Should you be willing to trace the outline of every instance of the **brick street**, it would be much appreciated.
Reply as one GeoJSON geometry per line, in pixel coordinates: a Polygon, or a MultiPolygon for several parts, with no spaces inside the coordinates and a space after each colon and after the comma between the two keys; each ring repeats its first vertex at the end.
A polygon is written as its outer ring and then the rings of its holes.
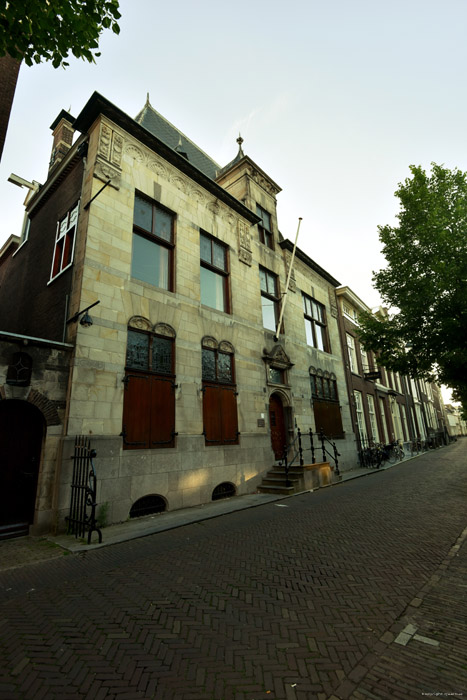
{"type": "Polygon", "coordinates": [[[0,572],[0,700],[7,700],[248,700],[311,700],[407,698],[467,695],[467,511],[467,443],[460,440],[452,446],[426,454],[385,471],[328,488],[79,555],[71,555],[0,572]]]}

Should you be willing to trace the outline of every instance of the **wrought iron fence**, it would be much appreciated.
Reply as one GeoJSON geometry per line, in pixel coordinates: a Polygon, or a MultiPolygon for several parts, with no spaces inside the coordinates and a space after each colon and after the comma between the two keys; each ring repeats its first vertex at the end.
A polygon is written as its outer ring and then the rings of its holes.
{"type": "Polygon", "coordinates": [[[286,478],[286,485],[290,486],[289,475],[289,471],[297,461],[300,466],[304,466],[304,453],[308,451],[311,453],[311,464],[317,463],[316,452],[321,452],[323,462],[327,462],[330,457],[334,462],[334,470],[336,475],[340,477],[339,465],[338,458],[341,456],[337,449],[336,443],[326,436],[322,430],[314,433],[311,428],[307,432],[302,433],[299,427],[296,426],[296,435],[289,445],[284,445],[283,456],[279,463],[284,466],[286,478]],[[305,445],[308,439],[308,447],[305,445]]]}
{"type": "Polygon", "coordinates": [[[91,446],[89,438],[82,436],[76,436],[73,457],[73,473],[72,477],[70,509],[69,515],[66,519],[68,524],[68,534],[74,534],[76,538],[85,536],[88,531],[88,544],[90,544],[93,531],[98,533],[99,543],[103,542],[101,530],[97,527],[96,516],[96,501],[97,477],[93,462],[96,452],[91,446]]]}

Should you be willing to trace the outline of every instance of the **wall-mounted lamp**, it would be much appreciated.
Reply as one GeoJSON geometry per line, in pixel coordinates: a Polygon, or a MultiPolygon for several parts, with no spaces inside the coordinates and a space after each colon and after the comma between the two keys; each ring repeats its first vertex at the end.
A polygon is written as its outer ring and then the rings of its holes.
{"type": "Polygon", "coordinates": [[[91,317],[88,312],[93,307],[100,303],[100,301],[96,301],[96,302],[84,309],[78,312],[73,316],[66,321],[66,324],[76,322],[80,317],[82,317],[79,322],[81,326],[87,328],[93,325],[93,321],[91,317]]]}

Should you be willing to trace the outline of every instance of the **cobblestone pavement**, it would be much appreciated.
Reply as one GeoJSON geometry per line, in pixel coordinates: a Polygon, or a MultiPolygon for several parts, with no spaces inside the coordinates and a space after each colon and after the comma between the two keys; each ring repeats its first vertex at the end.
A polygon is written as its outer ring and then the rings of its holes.
{"type": "Polygon", "coordinates": [[[421,698],[425,694],[467,694],[466,525],[467,457],[463,441],[367,478],[228,515],[118,545],[0,572],[0,700],[151,700],[307,700],[421,698]]]}

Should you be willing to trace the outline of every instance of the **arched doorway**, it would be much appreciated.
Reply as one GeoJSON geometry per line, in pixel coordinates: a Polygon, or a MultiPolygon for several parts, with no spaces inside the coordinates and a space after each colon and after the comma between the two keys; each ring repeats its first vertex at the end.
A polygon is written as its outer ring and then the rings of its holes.
{"type": "Polygon", "coordinates": [[[285,445],[287,441],[286,434],[286,430],[283,404],[281,398],[278,394],[275,393],[271,395],[269,403],[269,419],[271,435],[271,443],[276,459],[281,459],[283,455],[285,445]]]}
{"type": "Polygon", "coordinates": [[[28,534],[29,525],[33,523],[37,484],[45,422],[40,410],[26,401],[12,399],[0,401],[0,538],[17,536],[28,534]]]}

